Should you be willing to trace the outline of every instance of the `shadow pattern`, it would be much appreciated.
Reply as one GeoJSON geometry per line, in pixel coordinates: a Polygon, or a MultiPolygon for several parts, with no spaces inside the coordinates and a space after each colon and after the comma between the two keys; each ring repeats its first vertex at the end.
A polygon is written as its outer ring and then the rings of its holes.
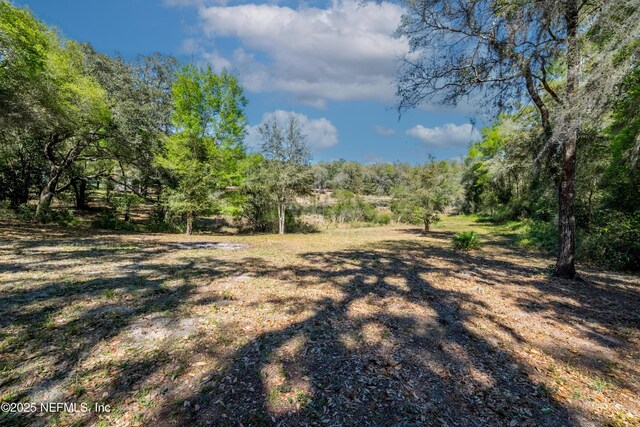
{"type": "MultiPolygon", "coordinates": [[[[506,322],[484,301],[482,288],[497,293],[516,288],[516,305],[523,313],[573,328],[585,326],[585,339],[616,352],[638,350],[623,331],[639,327],[640,285],[589,271],[586,283],[557,281],[544,278],[545,268],[496,256],[486,251],[473,254],[457,253],[447,247],[448,233],[431,235],[428,242],[413,240],[384,241],[364,248],[300,254],[296,263],[285,264],[244,256],[235,258],[178,256],[173,264],[154,262],[169,249],[155,245],[126,246],[118,237],[71,237],[61,232],[44,240],[0,241],[0,273],[45,272],[56,263],[97,266],[102,262],[122,261],[116,277],[44,282],[37,286],[20,286],[4,281],[0,293],[0,365],[11,372],[27,372],[33,360],[48,359],[54,368],[27,381],[28,386],[1,398],[5,401],[25,401],[42,391],[65,385],[61,400],[79,397],[106,403],[152,397],[156,402],[138,422],[147,425],[223,425],[484,426],[566,426],[582,424],[587,415],[555,399],[534,375],[534,368],[518,359],[504,342],[479,334],[473,323],[482,318],[512,342],[526,344],[528,339],[506,322]],[[170,316],[176,326],[186,305],[235,305],[219,293],[197,293],[202,284],[240,275],[273,279],[293,285],[300,291],[264,301],[294,316],[306,310],[312,314],[285,326],[254,335],[237,348],[204,341],[176,341],[153,352],[125,353],[114,362],[86,364],[88,355],[105,342],[116,338],[141,319],[170,316]],[[222,362],[208,368],[202,381],[178,385],[172,380],[202,355],[222,362]],[[95,391],[67,391],[74,378],[99,369],[108,376],[107,386],[95,391]],[[94,299],[97,303],[60,325],[52,319],[76,303],[94,299]],[[306,295],[320,284],[334,291],[317,299],[306,295]],[[39,251],[42,263],[21,261],[19,256],[39,251]],[[125,297],[117,304],[100,297],[113,292],[125,297]],[[64,245],[82,246],[70,252],[49,250],[64,245]],[[442,286],[442,280],[455,280],[461,287],[442,286]],[[167,288],[165,281],[178,278],[180,283],[167,288]],[[540,293],[551,296],[541,303],[540,293]],[[464,285],[472,277],[474,288],[464,285]]],[[[543,349],[555,357],[609,375],[607,362],[584,353],[569,357],[560,344],[543,349]]],[[[3,417],[0,425],[43,425],[55,423],[57,418],[3,417]]],[[[639,393],[637,369],[614,379],[633,393],[639,393]]],[[[0,392],[26,379],[18,375],[1,379],[0,392]]],[[[91,424],[100,422],[100,414],[90,413],[75,422],[91,424]]],[[[10,229],[12,237],[22,235],[10,229]]]]}

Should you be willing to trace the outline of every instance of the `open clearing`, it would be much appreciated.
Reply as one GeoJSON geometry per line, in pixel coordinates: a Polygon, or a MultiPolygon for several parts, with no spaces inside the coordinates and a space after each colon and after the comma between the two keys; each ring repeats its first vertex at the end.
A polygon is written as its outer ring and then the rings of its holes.
{"type": "Polygon", "coordinates": [[[104,232],[0,224],[0,397],[3,402],[97,402],[110,405],[111,412],[4,415],[3,425],[400,425],[497,426],[638,425],[640,415],[640,282],[638,277],[582,269],[585,283],[553,280],[546,275],[553,259],[513,250],[492,226],[449,217],[426,238],[415,228],[398,226],[326,230],[318,234],[275,236],[186,236],[104,232]],[[480,251],[459,254],[448,246],[453,231],[472,228],[482,233],[484,246],[480,251]],[[194,247],[176,244],[194,241],[194,247]]]}

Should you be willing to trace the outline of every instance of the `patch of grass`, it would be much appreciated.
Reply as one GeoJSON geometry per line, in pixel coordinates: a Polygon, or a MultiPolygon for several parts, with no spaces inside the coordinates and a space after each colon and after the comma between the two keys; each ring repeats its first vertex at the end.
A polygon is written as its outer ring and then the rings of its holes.
{"type": "Polygon", "coordinates": [[[280,391],[276,388],[271,388],[268,393],[267,397],[268,403],[275,406],[279,401],[280,399],[280,391]]]}
{"type": "Polygon", "coordinates": [[[227,300],[232,301],[230,300],[235,300],[235,296],[233,294],[230,290],[224,290],[221,294],[220,296],[222,300],[227,300]]]}
{"type": "Polygon", "coordinates": [[[311,396],[307,393],[301,390],[297,390],[295,394],[295,398],[296,404],[299,409],[302,408],[306,407],[311,401],[311,396]]]}
{"type": "Polygon", "coordinates": [[[602,421],[604,426],[609,427],[624,427],[638,425],[640,424],[640,417],[634,416],[619,410],[614,412],[612,416],[607,417],[602,421]]]}
{"type": "Polygon", "coordinates": [[[596,392],[601,392],[609,386],[609,384],[607,381],[600,379],[598,379],[593,382],[592,387],[596,392]]]}
{"type": "Polygon", "coordinates": [[[164,283],[162,283],[156,287],[153,292],[155,295],[159,295],[168,294],[172,293],[172,288],[168,285],[164,283]]]}
{"type": "Polygon", "coordinates": [[[232,344],[234,341],[234,339],[230,337],[223,335],[222,335],[218,337],[217,342],[218,343],[223,346],[227,346],[232,344]]]}
{"type": "Polygon", "coordinates": [[[381,332],[380,336],[382,340],[386,340],[391,337],[391,332],[386,328],[384,328],[381,332]]]}
{"type": "Polygon", "coordinates": [[[136,393],[137,397],[137,403],[142,406],[150,406],[153,404],[154,400],[153,396],[150,394],[150,390],[146,388],[143,388],[136,393]]]}
{"type": "Polygon", "coordinates": [[[555,225],[549,222],[530,220],[524,220],[522,221],[514,221],[506,223],[501,226],[501,231],[511,239],[513,245],[521,249],[533,251],[547,252],[551,252],[555,250],[557,243],[557,230],[555,225]]]}
{"type": "Polygon", "coordinates": [[[280,383],[277,387],[276,385],[276,390],[281,393],[287,393],[291,391],[291,386],[285,383],[281,384],[280,383]]]}

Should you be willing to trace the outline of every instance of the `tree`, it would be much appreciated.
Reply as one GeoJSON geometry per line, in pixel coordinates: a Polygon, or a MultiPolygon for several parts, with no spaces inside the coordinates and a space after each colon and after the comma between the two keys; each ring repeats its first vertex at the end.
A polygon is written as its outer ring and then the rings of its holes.
{"type": "Polygon", "coordinates": [[[23,203],[28,195],[29,187],[39,181],[34,179],[33,166],[46,163],[49,170],[42,184],[36,216],[42,219],[49,207],[54,196],[72,185],[72,180],[61,183],[64,175],[88,146],[101,138],[102,133],[109,123],[110,117],[105,93],[97,82],[87,73],[81,48],[76,42],[62,40],[26,10],[16,8],[5,2],[0,2],[0,130],[0,139],[14,149],[7,158],[8,169],[3,169],[15,178],[13,204],[23,203]]]}
{"type": "Polygon", "coordinates": [[[265,190],[274,197],[276,203],[278,218],[278,234],[285,234],[285,217],[287,209],[293,204],[296,196],[304,195],[310,193],[313,182],[313,177],[309,169],[310,154],[305,141],[305,137],[295,115],[290,115],[286,124],[282,125],[276,117],[260,126],[258,130],[263,142],[261,148],[265,160],[261,165],[254,178],[262,182],[265,190]]]}
{"type": "Polygon", "coordinates": [[[640,63],[637,63],[626,78],[622,87],[622,95],[613,109],[613,121],[609,130],[609,134],[612,140],[612,158],[605,177],[605,185],[608,194],[606,202],[609,207],[629,213],[640,210],[638,202],[638,194],[640,194],[640,116],[637,111],[640,104],[640,63]]]}
{"type": "Polygon", "coordinates": [[[327,188],[327,184],[329,173],[325,164],[318,163],[311,166],[311,172],[313,176],[314,180],[314,189],[318,191],[323,191],[327,188]]]}
{"type": "Polygon", "coordinates": [[[446,161],[437,162],[433,159],[422,167],[416,168],[410,187],[404,189],[394,197],[391,208],[401,221],[423,225],[424,233],[428,233],[432,224],[439,221],[439,216],[449,204],[452,199],[449,165],[446,161]]]}
{"type": "Polygon", "coordinates": [[[243,140],[246,130],[246,121],[243,110],[247,102],[235,76],[226,72],[216,75],[210,67],[202,69],[187,64],[179,73],[173,86],[174,111],[172,120],[177,132],[167,138],[162,155],[158,157],[158,163],[174,175],[176,183],[169,193],[167,201],[168,208],[175,213],[184,215],[186,223],[185,231],[188,235],[192,233],[194,220],[200,213],[214,209],[228,187],[238,184],[241,177],[238,163],[244,156],[243,140]]]}
{"type": "MultiPolygon", "coordinates": [[[[95,51],[90,45],[82,45],[88,70],[108,94],[112,121],[109,131],[101,142],[87,148],[81,159],[90,160],[88,167],[95,177],[102,174],[119,186],[124,194],[121,199],[125,201],[148,197],[148,187],[153,184],[159,192],[159,183],[158,170],[153,161],[160,151],[162,138],[168,134],[171,114],[171,86],[174,80],[177,61],[173,58],[156,54],[149,57],[140,57],[135,63],[129,63],[118,57],[113,58],[95,51]]],[[[73,177],[77,183],[74,188],[82,188],[89,181],[81,173],[73,177]]],[[[129,210],[126,202],[123,207],[127,219],[129,210]]]]}
{"type": "Polygon", "coordinates": [[[405,58],[398,80],[399,109],[411,108],[427,100],[455,103],[462,98],[479,92],[501,110],[516,107],[525,95],[539,111],[545,150],[558,163],[557,184],[559,211],[559,245],[555,273],[557,277],[571,278],[575,277],[575,218],[574,213],[576,150],[581,124],[597,120],[605,111],[610,95],[624,74],[629,60],[638,49],[637,36],[640,20],[640,10],[636,0],[555,0],[506,2],[501,0],[407,0],[408,11],[398,30],[398,36],[407,36],[412,52],[405,58]]]}
{"type": "Polygon", "coordinates": [[[466,192],[465,211],[469,213],[487,213],[498,221],[521,219],[534,214],[533,206],[539,202],[539,189],[548,187],[553,180],[543,168],[534,169],[533,164],[537,155],[538,130],[535,110],[531,107],[526,107],[512,115],[500,114],[491,125],[482,129],[482,139],[471,144],[465,162],[466,166],[463,181],[466,192]]]}
{"type": "Polygon", "coordinates": [[[88,147],[103,140],[112,123],[106,93],[96,80],[87,72],[83,52],[77,43],[70,41],[51,50],[49,60],[49,71],[52,76],[53,88],[49,94],[51,115],[42,134],[44,155],[49,165],[49,173],[45,184],[41,192],[35,217],[43,220],[55,195],[71,187],[74,179],[69,178],[66,184],[61,184],[64,175],[74,164],[88,147]]]}
{"type": "Polygon", "coordinates": [[[38,109],[45,100],[43,96],[46,90],[44,83],[47,76],[49,52],[54,48],[57,41],[55,34],[33,16],[29,11],[15,7],[4,1],[0,1],[0,129],[5,130],[9,128],[18,126],[31,128],[46,122],[46,114],[38,114],[38,109]]]}

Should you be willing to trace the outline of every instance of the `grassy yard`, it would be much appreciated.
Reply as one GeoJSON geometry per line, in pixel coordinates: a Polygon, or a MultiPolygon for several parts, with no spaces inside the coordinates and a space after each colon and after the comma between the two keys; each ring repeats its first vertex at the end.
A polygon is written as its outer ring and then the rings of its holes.
{"type": "Polygon", "coordinates": [[[547,278],[552,259],[513,249],[495,227],[462,217],[449,217],[425,237],[415,228],[400,226],[331,229],[308,235],[198,236],[122,233],[0,223],[0,401],[5,402],[82,402],[108,404],[111,412],[0,414],[1,425],[398,425],[499,426],[638,425],[640,421],[640,278],[583,269],[585,282],[564,282],[547,278]],[[450,248],[452,232],[473,229],[482,235],[483,249],[464,254],[450,248]],[[247,246],[197,245],[193,250],[176,242],[243,243],[247,246]]]}

